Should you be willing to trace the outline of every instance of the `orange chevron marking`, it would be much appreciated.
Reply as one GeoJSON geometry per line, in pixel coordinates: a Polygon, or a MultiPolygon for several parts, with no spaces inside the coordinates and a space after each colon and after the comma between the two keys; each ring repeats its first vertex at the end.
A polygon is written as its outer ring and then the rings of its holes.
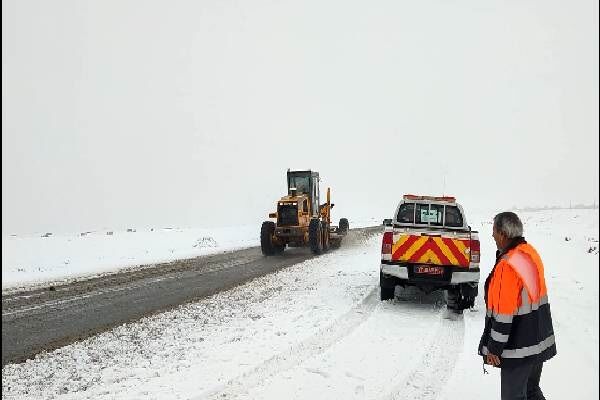
{"type": "Polygon", "coordinates": [[[447,246],[444,242],[441,237],[437,237],[432,239],[434,240],[434,241],[439,248],[450,263],[450,264],[457,265],[459,264],[459,262],[452,252],[447,246]]]}
{"type": "Polygon", "coordinates": [[[469,253],[464,251],[470,247],[470,240],[465,240],[453,239],[445,237],[434,237],[411,235],[403,235],[392,245],[392,260],[405,261],[416,263],[426,263],[440,265],[451,265],[469,267],[469,253]]]}

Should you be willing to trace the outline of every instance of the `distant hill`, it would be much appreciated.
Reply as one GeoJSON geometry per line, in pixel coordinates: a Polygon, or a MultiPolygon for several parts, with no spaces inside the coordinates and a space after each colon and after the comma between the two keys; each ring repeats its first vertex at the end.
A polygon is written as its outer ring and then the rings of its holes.
{"type": "Polygon", "coordinates": [[[598,209],[598,204],[589,205],[581,204],[577,204],[568,207],[562,206],[529,206],[521,207],[513,206],[511,210],[518,211],[534,211],[553,210],[576,209],[598,209]]]}

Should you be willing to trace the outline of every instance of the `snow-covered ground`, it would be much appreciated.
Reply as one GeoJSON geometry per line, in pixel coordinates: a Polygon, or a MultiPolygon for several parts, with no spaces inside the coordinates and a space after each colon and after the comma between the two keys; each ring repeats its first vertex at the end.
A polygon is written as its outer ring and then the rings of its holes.
{"type": "MultiPolygon", "coordinates": [[[[2,288],[6,289],[76,278],[117,271],[126,268],[148,265],[245,248],[259,245],[260,221],[253,225],[207,229],[164,228],[127,231],[109,231],[105,230],[67,235],[54,235],[46,237],[40,234],[27,236],[6,236],[2,238],[2,288]]],[[[350,220],[350,227],[364,227],[380,224],[380,220],[366,218],[359,220],[350,220]]]]}
{"type": "MultiPolygon", "coordinates": [[[[379,235],[369,238],[355,235],[345,242],[342,248],[197,302],[129,324],[37,357],[24,363],[7,365],[2,370],[2,397],[8,399],[58,398],[63,399],[215,399],[232,398],[255,399],[490,399],[499,398],[499,370],[491,368],[484,376],[481,359],[476,353],[485,313],[480,299],[474,310],[452,318],[447,314],[440,294],[425,296],[408,291],[399,292],[400,298],[382,303],[378,299],[379,235]]],[[[598,210],[553,210],[521,214],[525,225],[525,236],[539,251],[544,261],[559,355],[545,364],[541,385],[548,399],[598,399],[598,210]]],[[[491,213],[469,218],[472,227],[479,230],[482,250],[482,285],[493,264],[495,249],[491,235],[491,213]]]]}

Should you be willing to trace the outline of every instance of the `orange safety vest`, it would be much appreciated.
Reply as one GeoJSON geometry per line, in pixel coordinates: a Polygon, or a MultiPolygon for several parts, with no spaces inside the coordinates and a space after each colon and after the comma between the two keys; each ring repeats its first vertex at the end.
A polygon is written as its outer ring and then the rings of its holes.
{"type": "Polygon", "coordinates": [[[544,268],[540,257],[533,247],[526,242],[511,250],[506,254],[502,256],[496,268],[488,289],[488,299],[487,310],[493,314],[506,318],[515,315],[521,307],[529,305],[535,308],[541,302],[547,301],[547,290],[544,277],[544,268]]]}

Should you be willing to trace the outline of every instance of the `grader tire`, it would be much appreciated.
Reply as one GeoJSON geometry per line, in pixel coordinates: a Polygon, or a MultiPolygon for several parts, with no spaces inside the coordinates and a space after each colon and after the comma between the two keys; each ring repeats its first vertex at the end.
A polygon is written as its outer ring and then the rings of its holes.
{"type": "Polygon", "coordinates": [[[323,252],[327,252],[330,248],[331,246],[329,225],[326,224],[321,226],[323,226],[322,232],[323,252]]]}
{"type": "MultiPolygon", "coordinates": [[[[274,233],[275,229],[275,223],[271,221],[264,221],[261,227],[261,250],[263,255],[268,256],[275,254],[278,250],[278,246],[274,245],[272,241],[272,237],[274,233]]],[[[279,252],[284,250],[282,248],[279,252]]]]}
{"type": "Polygon", "coordinates": [[[317,255],[322,253],[323,249],[322,231],[322,227],[320,219],[311,219],[309,226],[309,242],[310,248],[313,253],[317,255]]]}
{"type": "Polygon", "coordinates": [[[340,233],[345,234],[349,229],[349,223],[347,219],[345,218],[341,218],[339,224],[339,229],[340,233]]]}

